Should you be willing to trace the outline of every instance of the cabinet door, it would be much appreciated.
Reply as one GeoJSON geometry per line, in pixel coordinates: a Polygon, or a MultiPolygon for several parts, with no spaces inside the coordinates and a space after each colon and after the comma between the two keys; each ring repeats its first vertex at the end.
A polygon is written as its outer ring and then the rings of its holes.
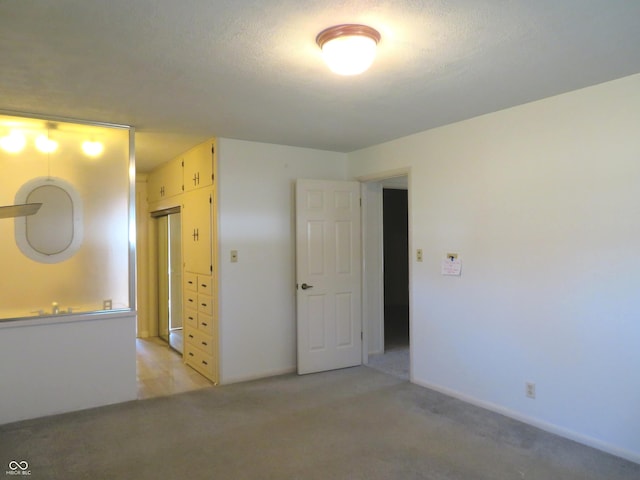
{"type": "Polygon", "coordinates": [[[212,271],[212,213],[213,209],[212,200],[212,189],[205,188],[188,192],[184,194],[183,215],[183,254],[185,270],[194,273],[210,275],[212,271]]]}
{"type": "Polygon", "coordinates": [[[148,184],[148,199],[150,203],[181,194],[183,189],[183,182],[182,159],[177,158],[160,166],[149,175],[148,184]]]}
{"type": "Polygon", "coordinates": [[[184,155],[184,187],[185,191],[193,190],[201,187],[213,185],[213,161],[215,150],[215,144],[211,141],[207,141],[193,148],[184,155]]]}

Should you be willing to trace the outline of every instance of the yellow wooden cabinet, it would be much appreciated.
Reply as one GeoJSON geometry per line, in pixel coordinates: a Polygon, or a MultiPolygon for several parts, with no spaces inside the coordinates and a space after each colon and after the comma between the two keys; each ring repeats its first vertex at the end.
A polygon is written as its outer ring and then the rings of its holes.
{"type": "Polygon", "coordinates": [[[183,195],[182,216],[183,242],[182,241],[184,267],[185,271],[209,275],[213,274],[213,248],[212,244],[213,222],[213,188],[201,188],[187,192],[183,195]]]}
{"type": "Polygon", "coordinates": [[[199,275],[192,272],[186,272],[184,292],[185,301],[184,314],[185,318],[184,335],[184,359],[187,364],[214,382],[218,383],[218,340],[217,336],[218,328],[214,298],[213,277],[209,275],[199,275]]]}
{"type": "Polygon", "coordinates": [[[156,202],[179,195],[183,192],[183,170],[181,158],[176,158],[160,166],[150,173],[148,179],[148,200],[150,204],[156,202]]]}
{"type": "Polygon", "coordinates": [[[198,145],[186,153],[183,158],[184,192],[212,185],[213,183],[214,169],[216,150],[215,140],[211,140],[198,145]]]}

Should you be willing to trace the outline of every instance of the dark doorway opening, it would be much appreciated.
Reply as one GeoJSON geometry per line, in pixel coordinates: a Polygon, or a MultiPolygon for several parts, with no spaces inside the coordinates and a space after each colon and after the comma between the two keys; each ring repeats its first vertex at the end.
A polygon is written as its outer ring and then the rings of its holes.
{"type": "Polygon", "coordinates": [[[410,344],[409,333],[409,267],[408,234],[408,190],[396,189],[383,189],[383,222],[384,286],[384,351],[407,348],[410,344]]]}

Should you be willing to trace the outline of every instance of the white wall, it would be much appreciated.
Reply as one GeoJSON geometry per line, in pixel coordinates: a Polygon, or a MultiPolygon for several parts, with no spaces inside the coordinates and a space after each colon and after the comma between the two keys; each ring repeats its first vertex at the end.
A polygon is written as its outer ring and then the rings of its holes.
{"type": "Polygon", "coordinates": [[[0,397],[0,424],[132,400],[137,396],[135,338],[135,314],[128,313],[86,316],[23,320],[14,322],[0,322],[0,383],[2,391],[0,397]]]}
{"type": "Polygon", "coordinates": [[[410,240],[413,260],[416,248],[424,249],[424,263],[412,262],[411,285],[413,380],[636,461],[640,461],[640,309],[640,74],[429,131],[349,154],[350,176],[359,177],[399,168],[410,168],[410,240]],[[447,251],[459,252],[463,261],[462,277],[440,276],[440,261],[447,251]],[[523,387],[528,380],[537,384],[537,399],[526,399],[523,387]]]}
{"type": "Polygon", "coordinates": [[[363,303],[362,307],[363,329],[367,351],[365,356],[384,353],[384,275],[382,275],[384,265],[383,244],[383,187],[381,182],[367,182],[362,184],[363,214],[363,260],[363,303]]]}
{"type": "Polygon", "coordinates": [[[147,185],[148,175],[136,173],[136,246],[137,250],[136,261],[136,294],[137,322],[136,335],[141,338],[145,338],[150,336],[151,312],[152,312],[149,285],[150,266],[151,260],[149,253],[150,247],[150,225],[147,198],[147,185]]]}
{"type": "Polygon", "coordinates": [[[346,179],[346,155],[331,152],[219,138],[218,155],[219,285],[221,383],[227,383],[277,374],[295,370],[296,364],[294,185],[296,178],[333,179],[346,179]],[[230,263],[230,250],[238,250],[239,263],[230,263]]]}

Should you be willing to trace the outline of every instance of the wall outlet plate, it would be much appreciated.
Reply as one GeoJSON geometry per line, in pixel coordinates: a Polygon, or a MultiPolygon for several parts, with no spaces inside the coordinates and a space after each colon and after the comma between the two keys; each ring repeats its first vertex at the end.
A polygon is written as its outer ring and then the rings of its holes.
{"type": "Polygon", "coordinates": [[[527,398],[535,399],[536,397],[536,387],[535,383],[531,382],[526,382],[525,385],[525,394],[527,398]]]}

